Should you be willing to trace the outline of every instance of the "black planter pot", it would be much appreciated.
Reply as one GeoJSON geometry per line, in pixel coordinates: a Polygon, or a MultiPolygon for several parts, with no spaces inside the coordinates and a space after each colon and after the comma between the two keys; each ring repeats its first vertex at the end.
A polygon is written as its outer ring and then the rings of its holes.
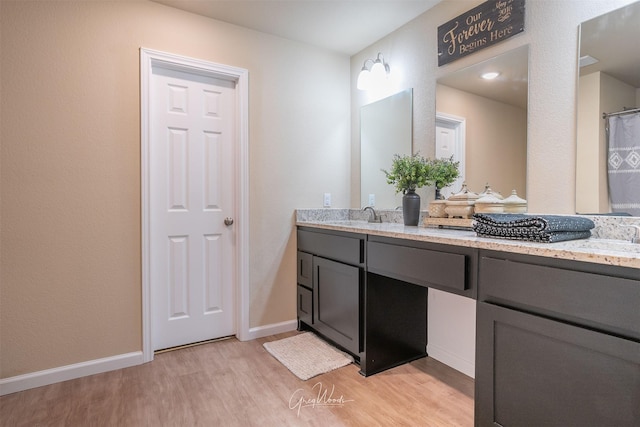
{"type": "Polygon", "coordinates": [[[414,192],[416,190],[407,190],[406,194],[404,195],[402,200],[403,206],[403,213],[404,225],[413,226],[417,226],[419,221],[420,211],[420,196],[414,192]]]}

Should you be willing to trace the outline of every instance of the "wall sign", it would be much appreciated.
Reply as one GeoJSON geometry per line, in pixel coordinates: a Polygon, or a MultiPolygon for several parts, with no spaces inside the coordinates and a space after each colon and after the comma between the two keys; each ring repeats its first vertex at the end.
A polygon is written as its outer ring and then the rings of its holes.
{"type": "Polygon", "coordinates": [[[438,67],[495,44],[523,31],[524,31],[524,24],[525,0],[490,0],[438,27],[438,67]]]}

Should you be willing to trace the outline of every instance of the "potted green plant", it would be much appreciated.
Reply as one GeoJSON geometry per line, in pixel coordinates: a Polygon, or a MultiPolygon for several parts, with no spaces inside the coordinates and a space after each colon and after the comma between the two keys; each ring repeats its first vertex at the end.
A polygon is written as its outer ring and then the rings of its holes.
{"type": "Polygon", "coordinates": [[[427,174],[429,181],[433,182],[436,188],[436,194],[435,199],[440,200],[443,198],[440,193],[441,189],[453,183],[459,176],[459,162],[453,160],[453,156],[449,157],[451,158],[431,159],[427,161],[427,174]]]}
{"type": "Polygon", "coordinates": [[[417,189],[434,183],[429,176],[429,162],[417,153],[412,155],[407,155],[401,156],[397,154],[394,155],[390,170],[381,170],[386,174],[387,183],[395,186],[396,193],[403,193],[403,217],[405,225],[417,225],[419,220],[420,206],[420,196],[414,192],[417,189]]]}

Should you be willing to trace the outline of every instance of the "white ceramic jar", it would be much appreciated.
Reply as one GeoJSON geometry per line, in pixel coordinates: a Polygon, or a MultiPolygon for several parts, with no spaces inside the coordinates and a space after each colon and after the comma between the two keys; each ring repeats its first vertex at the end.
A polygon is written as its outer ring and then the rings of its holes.
{"type": "Polygon", "coordinates": [[[478,198],[475,203],[475,213],[503,213],[505,205],[503,201],[490,192],[482,197],[478,198]]]}
{"type": "Polygon", "coordinates": [[[463,183],[461,191],[452,195],[447,199],[445,211],[449,218],[459,217],[462,218],[470,218],[474,212],[474,203],[479,197],[477,193],[470,191],[467,187],[466,183],[463,183]]]}
{"type": "Polygon", "coordinates": [[[518,196],[514,188],[511,195],[503,200],[504,206],[504,212],[509,213],[525,213],[527,210],[527,201],[523,199],[518,196]]]}

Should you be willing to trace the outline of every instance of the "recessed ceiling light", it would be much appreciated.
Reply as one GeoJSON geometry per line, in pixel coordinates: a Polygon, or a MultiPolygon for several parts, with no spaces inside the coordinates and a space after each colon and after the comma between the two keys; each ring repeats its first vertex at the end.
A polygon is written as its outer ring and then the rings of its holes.
{"type": "Polygon", "coordinates": [[[498,77],[500,73],[496,72],[489,72],[481,75],[482,78],[487,80],[491,80],[496,78],[498,77]]]}
{"type": "Polygon", "coordinates": [[[598,62],[599,62],[599,60],[589,55],[584,55],[586,56],[581,56],[579,60],[579,64],[580,68],[594,64],[598,62]]]}

